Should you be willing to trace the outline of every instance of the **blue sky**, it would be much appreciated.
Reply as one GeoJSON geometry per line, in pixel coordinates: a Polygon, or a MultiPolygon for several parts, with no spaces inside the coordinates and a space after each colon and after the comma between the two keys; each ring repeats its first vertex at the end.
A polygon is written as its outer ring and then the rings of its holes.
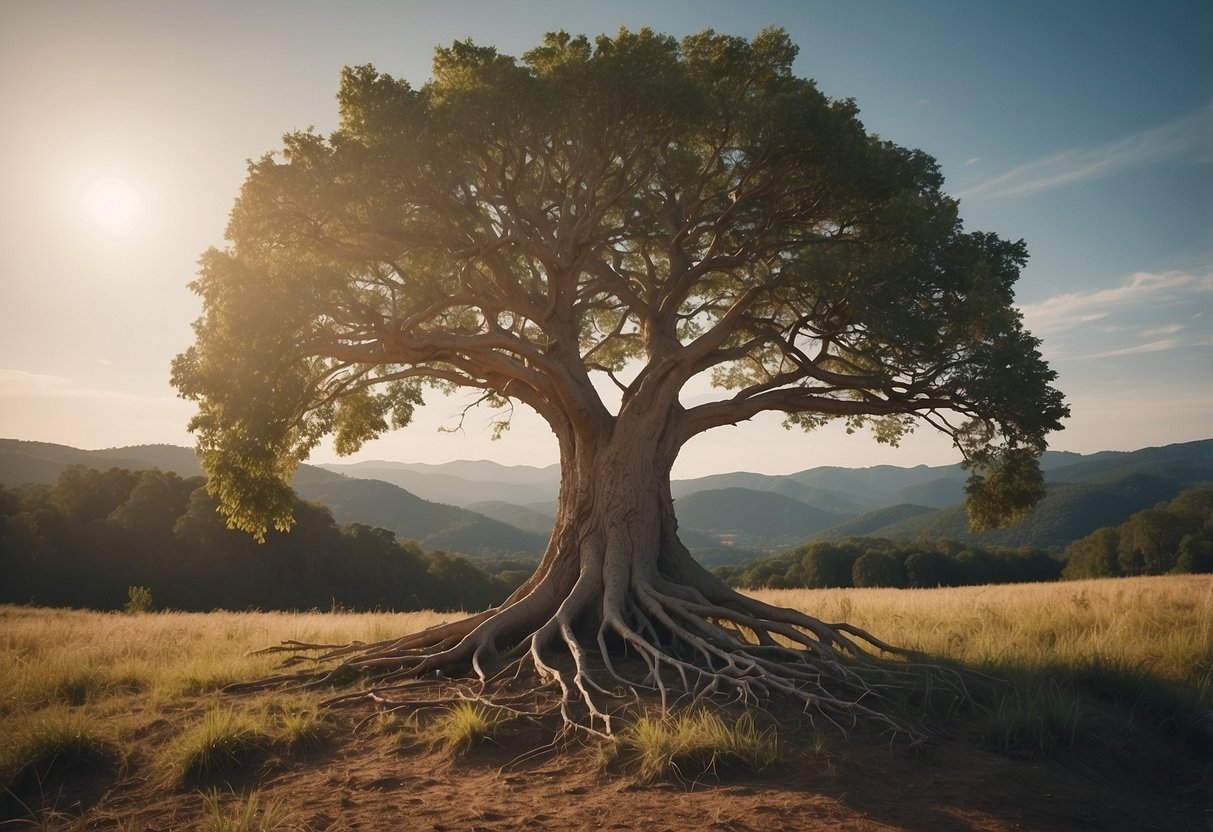
{"type": "MultiPolygon", "coordinates": [[[[100,447],[149,442],[188,443],[189,406],[168,387],[168,362],[189,343],[199,304],[186,288],[201,251],[222,242],[222,229],[248,160],[274,148],[283,132],[312,125],[324,132],[336,125],[335,93],[341,65],[366,63],[419,84],[427,78],[433,46],[468,37],[517,56],[554,28],[592,34],[646,26],[678,36],[707,28],[750,37],[765,25],[783,26],[801,49],[796,69],[833,97],[856,99],[868,130],[936,156],[968,226],[1026,240],[1032,256],[1017,293],[1029,328],[1041,337],[1075,413],[1052,445],[1067,450],[1131,449],[1213,436],[1213,100],[1213,4],[1202,2],[614,2],[260,3],[7,2],[0,4],[0,99],[5,125],[0,137],[0,436],[100,447]],[[132,205],[129,224],[109,228],[84,202],[100,182],[120,183],[132,205]]],[[[947,442],[921,431],[896,450],[830,429],[806,436],[785,433],[773,418],[705,435],[688,446],[674,473],[685,476],[742,468],[778,474],[822,464],[943,464],[957,459],[947,442]]],[[[439,434],[458,404],[438,401],[408,430],[370,445],[360,457],[426,461],[468,457],[544,465],[557,457],[542,425],[524,418],[496,444],[473,418],[461,434],[439,434]]]]}

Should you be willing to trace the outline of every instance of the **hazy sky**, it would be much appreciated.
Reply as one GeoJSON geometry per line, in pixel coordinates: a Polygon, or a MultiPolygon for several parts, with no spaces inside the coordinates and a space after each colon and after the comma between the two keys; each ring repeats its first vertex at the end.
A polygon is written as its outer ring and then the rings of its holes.
{"type": "MultiPolygon", "coordinates": [[[[0,435],[94,448],[156,442],[192,444],[184,426],[193,409],[168,386],[169,360],[189,344],[200,305],[187,288],[202,250],[222,243],[223,228],[249,159],[276,148],[283,132],[312,125],[324,133],[336,127],[335,91],[341,66],[366,63],[419,85],[428,78],[433,46],[468,37],[517,56],[556,28],[589,35],[645,26],[678,36],[708,28],[749,37],[767,25],[783,26],[801,49],[796,69],[834,98],[855,97],[868,130],[937,157],[969,228],[1026,240],[1032,257],[1017,289],[1028,327],[1041,338],[1074,414],[1052,447],[1073,451],[1125,450],[1213,436],[1213,49],[1213,6],[1208,0],[1119,2],[762,2],[540,2],[78,2],[0,1],[0,435]]],[[[832,428],[811,434],[786,433],[774,417],[700,436],[683,451],[676,477],[739,469],[782,474],[818,465],[945,464],[958,459],[946,442],[923,429],[896,451],[832,428]]],[[[501,442],[490,442],[483,417],[470,418],[462,433],[442,434],[459,403],[438,400],[407,429],[371,444],[357,457],[432,462],[455,458],[491,458],[506,463],[546,464],[556,461],[555,445],[541,422],[521,417],[501,442]]]]}

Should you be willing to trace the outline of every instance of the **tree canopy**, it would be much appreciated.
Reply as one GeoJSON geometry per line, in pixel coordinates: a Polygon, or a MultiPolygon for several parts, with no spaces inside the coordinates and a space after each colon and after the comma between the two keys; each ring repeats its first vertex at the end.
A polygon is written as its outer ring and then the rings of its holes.
{"type": "Polygon", "coordinates": [[[595,39],[551,33],[520,61],[469,41],[436,50],[433,79],[419,89],[365,65],[341,72],[339,129],[327,138],[310,131],[288,134],[281,150],[254,161],[228,225],[229,247],[206,252],[195,288],[205,302],[195,344],[174,362],[174,384],[201,407],[193,422],[211,481],[234,524],[256,532],[289,522],[288,476],[326,434],[342,453],[409,421],[426,385],[445,391],[470,387],[490,406],[528,405],[561,437],[587,422],[600,431],[635,405],[669,411],[668,438],[676,446],[702,431],[774,410],[805,429],[839,418],[893,442],[921,421],[949,433],[981,477],[969,489],[972,520],[983,527],[1023,512],[1042,494],[1033,460],[1067,412],[1050,371],[1012,304],[1012,287],[1027,256],[1024,243],[964,229],[933,158],[866,134],[853,101],[831,99],[791,70],[796,50],[782,31],[768,29],[750,41],[707,31],[680,41],[644,30],[595,39]],[[714,401],[684,406],[677,392],[701,375],[725,391],[714,401]],[[603,388],[618,388],[613,411],[603,388]]]}

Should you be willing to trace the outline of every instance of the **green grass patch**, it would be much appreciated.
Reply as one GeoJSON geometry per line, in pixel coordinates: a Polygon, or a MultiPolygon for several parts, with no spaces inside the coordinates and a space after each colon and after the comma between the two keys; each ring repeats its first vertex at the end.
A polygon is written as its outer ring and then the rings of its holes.
{"type": "Polygon", "coordinates": [[[668,779],[689,780],[728,769],[756,773],[768,769],[778,759],[778,744],[774,731],[759,729],[748,712],[735,719],[727,719],[721,715],[703,708],[657,718],[644,715],[616,734],[607,752],[606,762],[629,772],[639,781],[645,783],[668,779]]]}

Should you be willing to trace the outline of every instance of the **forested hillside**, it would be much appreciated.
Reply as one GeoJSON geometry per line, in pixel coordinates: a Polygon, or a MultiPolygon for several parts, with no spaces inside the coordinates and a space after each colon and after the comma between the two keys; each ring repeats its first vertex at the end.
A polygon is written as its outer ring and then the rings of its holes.
{"type": "MultiPolygon", "coordinates": [[[[1069,544],[1105,527],[1116,527],[1138,512],[1174,498],[1186,488],[1213,485],[1213,439],[1129,452],[1103,452],[1087,456],[1051,451],[1041,458],[1049,494],[1025,520],[1008,528],[977,534],[970,532],[961,499],[965,474],[959,466],[900,468],[886,465],[863,469],[816,468],[781,476],[738,472],[673,483],[682,540],[702,562],[711,566],[734,564],[816,540],[837,542],[858,536],[908,541],[949,539],[974,548],[1039,548],[1059,556],[1069,544]]],[[[530,499],[552,494],[559,474],[550,467],[506,466],[484,461],[460,461],[439,465],[373,462],[342,466],[302,466],[293,484],[300,498],[328,505],[337,524],[359,523],[389,529],[402,539],[416,540],[422,548],[461,552],[490,567],[497,563],[534,563],[551,529],[553,501],[530,499]],[[374,472],[414,486],[418,493],[365,475],[374,472]],[[426,494],[452,494],[451,505],[424,499],[426,494]]],[[[115,466],[130,469],[155,467],[189,477],[201,473],[192,448],[145,446],[89,451],[44,443],[0,440],[0,482],[11,487],[27,483],[53,483],[67,464],[105,469],[115,466]]]]}
{"type": "Polygon", "coordinates": [[[244,533],[227,529],[201,479],[155,469],[135,471],[116,467],[101,471],[74,464],[63,469],[54,485],[0,486],[0,602],[113,609],[124,607],[131,586],[148,589],[155,604],[183,610],[238,609],[328,609],[334,606],[361,609],[478,609],[502,601],[513,584],[485,573],[466,560],[440,551],[426,552],[413,541],[402,542],[389,530],[358,524],[338,526],[328,508],[298,499],[294,505],[296,524],[289,534],[270,531],[261,545],[244,533]]]}

